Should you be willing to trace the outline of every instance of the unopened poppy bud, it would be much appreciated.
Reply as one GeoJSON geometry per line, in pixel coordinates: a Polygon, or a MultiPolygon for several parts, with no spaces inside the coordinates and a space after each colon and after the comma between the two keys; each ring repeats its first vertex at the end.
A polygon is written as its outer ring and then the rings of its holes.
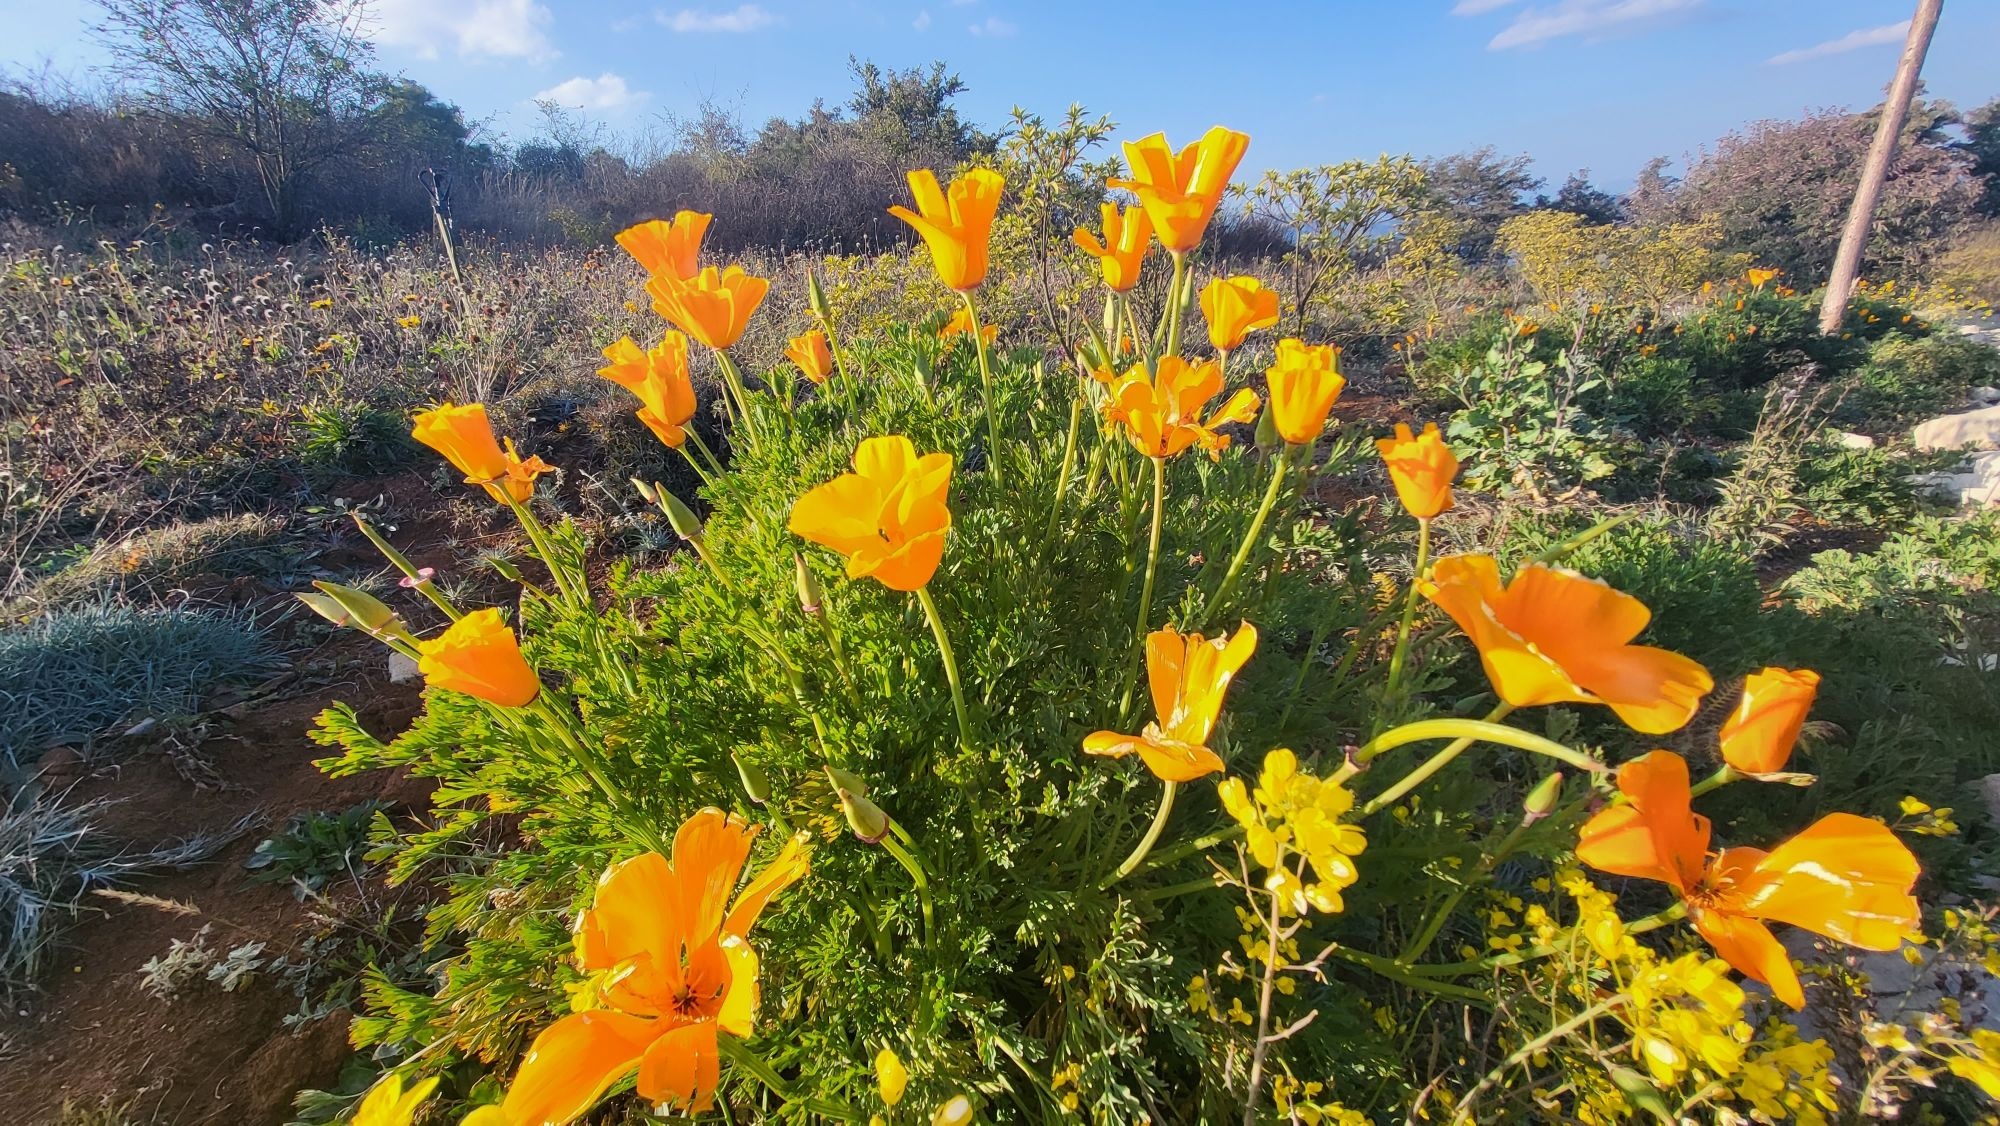
{"type": "Polygon", "coordinates": [[[802,610],[806,615],[816,618],[823,614],[823,589],[802,555],[795,553],[795,563],[797,590],[802,610]]]}
{"type": "Polygon", "coordinates": [[[1560,798],[1563,779],[1563,774],[1558,770],[1546,777],[1533,788],[1524,800],[1525,824],[1532,824],[1549,815],[1560,798]]]}
{"type": "Polygon", "coordinates": [[[1255,441],[1258,448],[1271,449],[1278,447],[1284,442],[1277,429],[1273,410],[1266,410],[1260,412],[1255,429],[1255,441]]]}
{"type": "Polygon", "coordinates": [[[353,624],[351,616],[339,603],[327,595],[299,593],[294,596],[320,616],[337,626],[344,627],[353,624]]]}
{"type": "Polygon", "coordinates": [[[870,789],[864,781],[852,773],[836,767],[826,766],[826,771],[837,789],[843,789],[865,798],[870,789]]]}
{"type": "Polygon", "coordinates": [[[832,309],[826,295],[817,278],[815,272],[808,268],[807,273],[807,293],[809,309],[816,318],[823,322],[830,322],[832,309]]]}
{"type": "Polygon", "coordinates": [[[644,500],[651,504],[658,504],[658,494],[654,487],[641,479],[635,477],[629,479],[644,500]]]}
{"type": "Polygon", "coordinates": [[[848,772],[829,767],[827,771],[832,780],[845,817],[857,838],[868,844],[880,843],[890,832],[889,816],[878,806],[866,797],[865,784],[848,772]]]}
{"type": "Polygon", "coordinates": [[[346,611],[354,625],[371,634],[381,634],[408,639],[409,633],[397,614],[378,599],[360,590],[324,581],[314,581],[315,588],[346,611]]]}
{"type": "Polygon", "coordinates": [[[770,784],[767,774],[759,767],[732,753],[732,759],[739,773],[740,779],[750,800],[754,803],[761,805],[768,801],[770,794],[770,784]]]}
{"type": "Polygon", "coordinates": [[[684,540],[693,541],[702,536],[703,526],[692,510],[670,492],[662,490],[658,493],[660,507],[664,510],[675,533],[684,540]]]}

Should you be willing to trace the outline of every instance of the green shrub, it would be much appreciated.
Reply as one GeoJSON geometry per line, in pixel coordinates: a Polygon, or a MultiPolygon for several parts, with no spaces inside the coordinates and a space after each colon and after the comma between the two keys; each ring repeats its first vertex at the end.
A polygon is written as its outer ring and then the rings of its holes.
{"type": "Polygon", "coordinates": [[[1863,527],[1902,526],[1926,505],[1928,490],[1920,483],[1921,475],[1946,470],[1961,460],[1956,454],[1915,455],[1879,448],[1850,449],[1823,439],[1808,448],[1796,471],[1797,498],[1805,514],[1828,524],[1863,527]]]}
{"type": "Polygon", "coordinates": [[[1918,338],[1899,335],[1885,337],[1871,347],[1866,361],[1842,381],[1843,398],[1834,414],[1837,421],[1878,431],[1902,427],[1923,417],[1962,409],[1972,387],[2000,383],[2000,351],[1985,343],[1955,334],[1937,334],[1918,338]]]}
{"type": "Polygon", "coordinates": [[[362,860],[378,816],[388,807],[372,798],[339,812],[312,812],[293,815],[279,833],[260,842],[245,863],[259,881],[290,884],[296,898],[303,900],[320,892],[333,878],[359,879],[366,866],[362,860]]]}
{"type": "Polygon", "coordinates": [[[225,682],[270,674],[283,665],[263,628],[248,615],[186,608],[147,610],[107,604],[55,611],[18,628],[0,631],[0,740],[5,769],[12,774],[38,757],[43,748],[60,743],[88,743],[142,718],[166,719],[194,713],[203,693],[225,682]]]}

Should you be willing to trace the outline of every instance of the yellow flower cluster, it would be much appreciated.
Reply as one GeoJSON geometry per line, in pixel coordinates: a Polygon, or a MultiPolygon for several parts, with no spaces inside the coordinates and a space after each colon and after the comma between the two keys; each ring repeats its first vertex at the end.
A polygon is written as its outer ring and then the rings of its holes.
{"type": "MultiPolygon", "coordinates": [[[[1837,1105],[1829,1069],[1833,1051],[1822,1041],[1801,1041],[1791,1026],[1774,1020],[1757,1030],[1743,1017],[1747,998],[1725,961],[1697,952],[1668,959],[1635,939],[1617,913],[1614,897],[1591,884],[1579,871],[1566,871],[1558,881],[1577,906],[1577,931],[1597,958],[1588,972],[1574,980],[1573,990],[1594,999],[1601,990],[1616,984],[1628,1000],[1606,1013],[1630,1030],[1630,1056],[1660,1090],[1704,1089],[1719,1092],[1711,1101],[1718,1105],[1734,1102],[1753,1111],[1761,1120],[1794,1122],[1807,1126],[1825,1122],[1837,1105]]],[[[1523,919],[1540,943],[1557,942],[1561,933],[1545,910],[1533,906],[1523,919]]],[[[1615,1105],[1624,1106],[1625,1095],[1614,1090],[1604,1094],[1615,1105]]],[[[1616,1122],[1622,1115],[1608,1112],[1600,1120],[1616,1122]]]]}
{"type": "Polygon", "coordinates": [[[1339,820],[1351,810],[1355,798],[1344,786],[1300,771],[1295,752],[1282,748],[1267,754],[1254,791],[1239,778],[1228,778],[1217,787],[1226,811],[1243,827],[1249,853],[1268,873],[1265,888],[1278,896],[1281,909],[1291,915],[1304,915],[1310,910],[1334,914],[1344,909],[1340,893],[1359,878],[1353,859],[1365,849],[1366,839],[1362,828],[1339,820]],[[1307,867],[1296,872],[1285,862],[1289,854],[1304,857],[1307,867]],[[1303,878],[1308,869],[1313,879],[1303,878]]]}
{"type": "Polygon", "coordinates": [[[1271,1087],[1272,1100],[1283,1120],[1315,1126],[1369,1126],[1369,1119],[1359,1112],[1346,1108],[1337,1102],[1323,1103],[1317,1100],[1325,1091],[1325,1085],[1317,1081],[1300,1081],[1288,1074],[1282,1073],[1273,1077],[1271,1087]]]}

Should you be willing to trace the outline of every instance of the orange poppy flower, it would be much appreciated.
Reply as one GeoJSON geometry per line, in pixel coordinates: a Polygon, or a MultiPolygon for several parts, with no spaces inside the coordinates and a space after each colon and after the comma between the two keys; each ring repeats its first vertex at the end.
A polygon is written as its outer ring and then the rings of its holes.
{"type": "Polygon", "coordinates": [[[1148,634],[1146,648],[1148,673],[1157,719],[1136,736],[1109,731],[1094,732],[1083,741],[1083,749],[1090,754],[1117,758],[1137,752],[1154,775],[1168,782],[1185,782],[1223,769],[1223,760],[1205,745],[1218,719],[1224,695],[1233,676],[1252,657],[1258,637],[1255,627],[1246,622],[1232,636],[1209,639],[1198,633],[1183,635],[1169,627],[1148,634]]]}
{"type": "Polygon", "coordinates": [[[889,436],[863,440],[853,458],[855,470],[809,491],[793,506],[788,525],[791,532],[846,556],[849,578],[873,577],[895,591],[913,592],[928,584],[940,562],[953,519],[946,499],[954,460],[946,452],[919,456],[908,437],[889,436]]]}
{"type": "Polygon", "coordinates": [[[1445,611],[1473,641],[1496,692],[1513,707],[1566,703],[1604,703],[1637,731],[1657,734],[1677,730],[1689,720],[1714,682],[1703,666],[1684,656],[1657,648],[1630,644],[1650,620],[1650,611],[1635,598],[1572,571],[1537,563],[1526,565],[1502,588],[1496,561],[1487,555],[1463,554],[1438,558],[1429,577],[1418,581],[1418,591],[1445,611]]]}
{"type": "Polygon", "coordinates": [[[1748,775],[1764,775],[1782,770],[1795,745],[1814,700],[1821,677],[1814,671],[1770,667],[1746,677],[1741,701],[1720,731],[1721,755],[1730,766],[1748,775]]]}
{"type": "MultiPolygon", "coordinates": [[[[948,341],[959,335],[971,335],[973,322],[972,313],[961,305],[938,333],[938,339],[948,341]]],[[[997,338],[998,326],[994,324],[986,324],[980,328],[979,337],[989,349],[997,338]]]]}
{"type": "Polygon", "coordinates": [[[1916,859],[1884,824],[1846,813],[1830,814],[1769,852],[1749,847],[1727,848],[1710,857],[1710,821],[1692,812],[1687,762],[1674,753],[1659,749],[1621,766],[1617,782],[1628,801],[1602,810],[1583,826],[1575,853],[1580,861],[1605,872],[1666,883],[1682,896],[1695,929],[1737,970],[1771,987],[1777,997],[1795,1009],[1803,1006],[1803,991],[1787,953],[1764,921],[1788,923],[1852,946],[1879,951],[1895,950],[1919,922],[1918,906],[1910,892],[1920,872],[1916,859]]]}
{"type": "Polygon", "coordinates": [[[1115,203],[1101,203],[1103,235],[1102,241],[1083,227],[1073,231],[1072,241],[1078,248],[1098,259],[1101,275],[1107,287],[1116,292],[1128,292],[1139,280],[1141,264],[1150,247],[1153,230],[1151,219],[1142,207],[1134,206],[1121,210],[1115,203]]]}
{"type": "Polygon", "coordinates": [[[1779,276],[1780,270],[1766,268],[1753,268],[1746,271],[1746,279],[1751,285],[1754,290],[1760,290],[1779,276]]]}
{"type": "Polygon", "coordinates": [[[683,280],[693,277],[699,271],[698,260],[702,240],[712,219],[711,215],[681,209],[671,221],[647,220],[618,233],[615,239],[649,274],[683,280]]]}
{"type": "Polygon", "coordinates": [[[644,351],[628,336],[601,350],[608,362],[597,374],[631,391],[643,403],[636,416],[668,447],[679,449],[686,440],[686,425],[696,413],[697,401],[689,370],[686,336],[676,331],[668,331],[658,346],[644,351]]]}
{"type": "Polygon", "coordinates": [[[538,677],[522,655],[515,636],[497,609],[488,608],[466,613],[436,638],[417,641],[419,671],[430,687],[464,693],[504,707],[522,707],[532,702],[542,689],[538,677]]]}
{"type": "Polygon", "coordinates": [[[1146,212],[1163,246],[1172,253],[1184,254],[1194,249],[1200,242],[1240,160],[1248,150],[1249,136],[1215,125],[1200,140],[1174,153],[1162,132],[1123,145],[1131,175],[1106,181],[1109,187],[1133,191],[1146,212]]]}
{"type": "Polygon", "coordinates": [[[917,212],[898,204],[888,211],[914,228],[927,244],[938,276],[947,287],[964,294],[978,288],[987,274],[990,231],[1004,186],[1003,176],[993,170],[975,168],[953,179],[947,191],[941,190],[934,172],[925,169],[907,172],[907,180],[917,205],[917,212]]]}
{"type": "Polygon", "coordinates": [[[811,382],[823,385],[832,375],[834,368],[830,347],[825,332],[814,328],[804,334],[789,339],[786,355],[811,382]]]}
{"type": "Polygon", "coordinates": [[[614,865],[600,879],[593,904],[576,922],[574,945],[580,969],[592,977],[603,1006],[565,1016],[543,1031],[532,1044],[501,1106],[506,1120],[520,1125],[569,1123],[589,1111],[606,1090],[636,1071],[637,1093],[654,1106],[671,1105],[696,1113],[710,1109],[719,1078],[718,1033],[749,1037],[759,1001],[759,960],[747,936],[770,899],[806,874],[810,862],[804,833],[788,841],[777,857],[730,902],[757,831],[740,819],[710,807],[693,815],[675,834],[672,860],[652,851],[614,865]]]}
{"type": "Polygon", "coordinates": [[[1420,436],[1414,435],[1407,424],[1397,423],[1394,437],[1376,440],[1378,452],[1386,464],[1400,500],[1408,512],[1420,519],[1429,519],[1453,507],[1452,483],[1459,469],[1459,460],[1443,440],[1435,423],[1428,423],[1420,436]]]}
{"type": "Polygon", "coordinates": [[[1226,353],[1240,347],[1252,330],[1275,325],[1279,318],[1279,300],[1276,292],[1265,288],[1257,279],[1247,276],[1213,279],[1199,294],[1201,310],[1206,321],[1210,341],[1217,350],[1226,353]]]}
{"type": "Polygon", "coordinates": [[[1150,378],[1142,362],[1111,382],[1108,397],[1102,408],[1107,419],[1123,424],[1130,442],[1148,457],[1171,457],[1198,443],[1216,459],[1231,439],[1214,431],[1228,422],[1253,422],[1260,404],[1257,394],[1241,388],[1204,421],[1200,412],[1222,389],[1223,380],[1219,365],[1213,360],[1193,364],[1179,357],[1164,357],[1159,360],[1157,377],[1150,378]]]}
{"type": "Polygon", "coordinates": [[[465,475],[465,483],[480,485],[498,503],[524,503],[533,496],[535,478],[554,469],[538,457],[520,458],[510,438],[504,447],[495,439],[485,406],[477,403],[459,406],[448,403],[416,414],[411,437],[441,454],[465,475]]]}
{"type": "Polygon", "coordinates": [[[1294,337],[1279,341],[1275,362],[1266,372],[1269,395],[1269,410],[1278,433],[1286,442],[1296,445],[1310,445],[1320,436],[1332,407],[1339,397],[1347,381],[1337,371],[1340,348],[1332,345],[1309,346],[1294,337]]]}
{"type": "Polygon", "coordinates": [[[722,271],[712,265],[685,279],[656,274],[646,286],[656,312],[707,347],[718,350],[733,346],[743,333],[750,318],[770,288],[768,280],[747,274],[740,266],[733,265],[722,271]]]}

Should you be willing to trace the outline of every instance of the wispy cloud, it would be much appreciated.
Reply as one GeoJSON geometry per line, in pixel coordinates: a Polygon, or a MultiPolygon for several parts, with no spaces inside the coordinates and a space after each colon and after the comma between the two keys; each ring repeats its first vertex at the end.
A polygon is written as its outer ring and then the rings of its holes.
{"type": "Polygon", "coordinates": [[[912,27],[919,32],[925,31],[931,26],[932,18],[928,9],[922,9],[912,23],[912,27]]]}
{"type": "MultiPolygon", "coordinates": [[[[1558,39],[1578,37],[1595,38],[1617,31],[1628,31],[1690,13],[1705,6],[1707,0],[1558,0],[1554,3],[1528,7],[1514,16],[1511,22],[1490,40],[1487,49],[1495,51],[1536,46],[1558,39]]],[[[1509,7],[1519,0],[1458,0],[1452,11],[1459,16],[1477,16],[1509,7]]]]}
{"type": "Polygon", "coordinates": [[[682,9],[674,13],[660,12],[656,17],[662,25],[677,33],[748,33],[779,23],[779,18],[755,3],[747,3],[727,11],[712,11],[704,9],[682,9]]]}
{"type": "Polygon", "coordinates": [[[588,111],[608,112],[626,109],[646,101],[651,95],[647,92],[631,90],[623,77],[607,71],[595,78],[574,77],[533,95],[533,102],[551,101],[561,106],[588,111]]]}
{"type": "Polygon", "coordinates": [[[547,59],[556,54],[544,31],[552,17],[549,9],[535,0],[378,0],[373,9],[371,39],[378,45],[404,49],[426,59],[438,58],[443,48],[463,56],[547,59]]]}
{"type": "Polygon", "coordinates": [[[1898,23],[1854,31],[1842,37],[1812,46],[1784,52],[1767,60],[1767,65],[1785,65],[1814,60],[1875,46],[1904,43],[1908,34],[1911,21],[1905,20],[1898,23]]]}
{"type": "Polygon", "coordinates": [[[970,34],[976,37],[1002,38],[1014,35],[1018,29],[1015,24],[994,16],[990,16],[983,21],[969,26],[968,30],[970,34]]]}

